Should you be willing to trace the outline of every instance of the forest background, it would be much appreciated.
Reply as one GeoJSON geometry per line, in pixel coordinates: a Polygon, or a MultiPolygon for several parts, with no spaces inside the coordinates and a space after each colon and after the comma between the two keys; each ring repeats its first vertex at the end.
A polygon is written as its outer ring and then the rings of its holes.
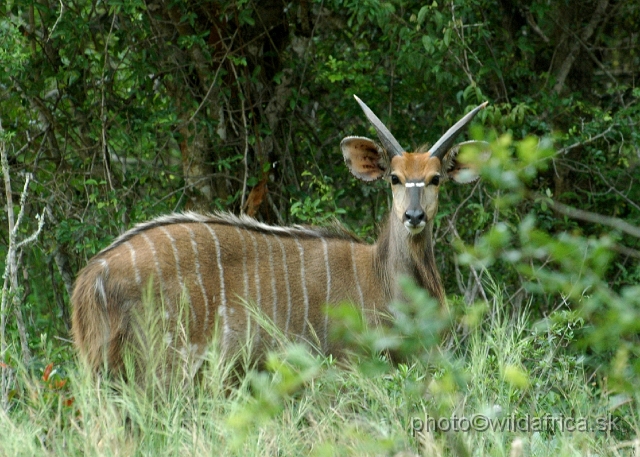
{"type": "MultiPolygon", "coordinates": [[[[45,401],[69,402],[70,393],[46,383],[55,369],[61,383],[76,364],[70,338],[69,298],[75,275],[88,259],[135,223],[178,210],[246,212],[270,224],[327,224],[335,218],[366,240],[373,241],[390,199],[384,183],[362,184],[349,175],[338,147],[346,135],[373,135],[352,95],[362,97],[408,150],[436,139],[471,107],[488,100],[490,105],[478,116],[472,136],[492,142],[493,158],[483,166],[483,178],[472,186],[443,185],[435,233],[436,257],[452,307],[458,311],[458,334],[470,333],[469,315],[480,328],[499,313],[526,317],[522,332],[529,335],[562,333],[554,353],[580,366],[590,395],[602,399],[620,416],[633,417],[618,440],[637,437],[637,390],[640,374],[638,330],[640,326],[640,87],[640,4],[631,0],[455,0],[426,2],[402,0],[200,1],[142,0],[11,0],[0,6],[0,144],[4,190],[0,218],[0,266],[5,273],[0,324],[3,408],[23,410],[30,392],[58,392],[45,401]],[[492,306],[498,294],[500,311],[492,306]]],[[[535,367],[530,359],[499,375],[517,390],[532,385],[535,367]]]]}

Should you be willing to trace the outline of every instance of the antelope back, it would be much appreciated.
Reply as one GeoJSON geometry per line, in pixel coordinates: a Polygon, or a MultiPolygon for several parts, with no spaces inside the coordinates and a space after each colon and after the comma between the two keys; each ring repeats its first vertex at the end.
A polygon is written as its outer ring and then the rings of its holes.
{"type": "MultiPolygon", "coordinates": [[[[372,247],[362,243],[344,231],[323,229],[272,227],[246,217],[240,218],[227,214],[204,216],[192,212],[162,217],[137,226],[124,234],[90,261],[79,274],[73,296],[73,329],[75,344],[91,367],[98,369],[105,363],[116,369],[122,364],[122,347],[131,337],[131,312],[142,305],[144,291],[150,288],[155,305],[165,321],[174,321],[183,302],[187,311],[189,348],[194,358],[201,356],[212,336],[217,322],[223,352],[236,351],[246,340],[250,314],[243,301],[253,302],[283,333],[315,343],[316,335],[322,350],[330,351],[327,315],[323,310],[324,304],[350,301],[370,310],[384,303],[386,299],[373,263],[372,247]]],[[[263,344],[266,335],[254,324],[254,344],[263,344]]],[[[171,345],[175,336],[170,333],[165,336],[171,345]]]]}

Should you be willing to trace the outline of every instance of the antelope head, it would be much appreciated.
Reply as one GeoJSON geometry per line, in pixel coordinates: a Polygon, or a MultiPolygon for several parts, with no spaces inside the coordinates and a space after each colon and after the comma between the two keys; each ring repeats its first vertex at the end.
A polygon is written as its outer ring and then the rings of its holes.
{"type": "Polygon", "coordinates": [[[356,96],[357,101],[378,134],[380,144],[366,137],[349,136],[343,139],[341,147],[345,161],[352,174],[363,181],[371,181],[383,178],[391,184],[393,198],[393,213],[412,236],[422,232],[427,225],[434,220],[438,206],[438,195],[440,184],[450,179],[460,183],[474,182],[478,177],[478,172],[457,161],[456,156],[461,146],[474,142],[461,143],[454,146],[455,139],[479,111],[485,107],[488,102],[481,104],[467,114],[453,126],[426,152],[407,153],[375,114],[356,96]]]}

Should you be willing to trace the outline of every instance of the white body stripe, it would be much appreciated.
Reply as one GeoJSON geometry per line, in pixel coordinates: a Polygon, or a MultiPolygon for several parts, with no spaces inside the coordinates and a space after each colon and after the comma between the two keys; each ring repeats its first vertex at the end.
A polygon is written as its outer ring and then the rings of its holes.
{"type": "Polygon", "coordinates": [[[192,379],[194,379],[205,360],[205,351],[202,350],[201,351],[197,344],[192,347],[192,357],[190,373],[192,379]]]}
{"type": "Polygon", "coordinates": [[[188,226],[181,224],[184,229],[187,230],[190,236],[194,257],[194,262],[196,275],[197,279],[202,295],[205,308],[205,316],[203,326],[203,331],[206,332],[208,328],[210,309],[209,300],[205,288],[201,272],[199,257],[199,252],[195,235],[195,232],[188,226]]]}
{"type": "Polygon", "coordinates": [[[147,235],[146,233],[142,233],[142,237],[146,242],[152,254],[157,274],[158,274],[158,284],[162,284],[162,272],[161,267],[158,260],[157,255],[154,244],[153,243],[147,235]]]}
{"type": "Polygon", "coordinates": [[[104,275],[107,276],[109,275],[109,266],[107,260],[103,259],[99,259],[99,262],[102,266],[104,271],[104,275]]]}
{"type": "Polygon", "coordinates": [[[309,306],[308,292],[307,289],[305,272],[304,257],[304,250],[298,239],[294,237],[295,242],[297,246],[300,255],[301,273],[301,282],[303,294],[304,308],[304,316],[303,327],[301,332],[301,336],[304,336],[308,322],[309,306]]]}
{"type": "Polygon", "coordinates": [[[186,287],[182,277],[180,265],[179,254],[175,241],[173,237],[165,227],[160,227],[160,229],[167,237],[170,241],[174,256],[175,263],[176,269],[176,275],[181,291],[181,298],[184,294],[185,299],[188,301],[190,309],[190,319],[193,325],[196,317],[194,308],[190,298],[189,291],[186,287]]]}
{"type": "Polygon", "coordinates": [[[229,344],[232,332],[229,325],[228,321],[227,308],[224,302],[218,306],[218,314],[222,319],[223,330],[222,345],[222,351],[229,349],[229,344]]]}
{"type": "Polygon", "coordinates": [[[243,298],[248,298],[249,294],[248,267],[247,269],[247,250],[245,240],[241,230],[237,227],[235,227],[236,231],[239,236],[242,248],[242,255],[243,277],[243,281],[244,293],[243,298]]]}
{"type": "Polygon", "coordinates": [[[133,266],[135,280],[137,285],[141,286],[142,281],[141,280],[140,272],[137,265],[136,260],[136,255],[135,250],[131,244],[131,243],[127,241],[125,245],[128,249],[130,253],[132,266],[133,266]]]}
{"type": "Polygon", "coordinates": [[[94,285],[94,289],[96,293],[100,296],[105,313],[108,306],[107,300],[106,291],[104,287],[104,279],[107,279],[109,275],[109,267],[108,262],[104,259],[100,259],[99,262],[103,269],[103,274],[97,276],[96,281],[94,285]]]}
{"type": "Polygon", "coordinates": [[[146,233],[142,233],[142,236],[148,245],[153,257],[157,275],[157,280],[153,282],[158,285],[161,295],[163,298],[162,302],[169,309],[165,313],[165,319],[168,319],[170,314],[173,314],[173,306],[171,302],[167,296],[164,286],[162,271],[159,261],[158,262],[157,252],[153,243],[146,233]]]}
{"type": "MultiPolygon", "coordinates": [[[[157,253],[155,247],[153,243],[146,233],[142,233],[143,238],[149,247],[150,252],[151,251],[154,262],[158,280],[154,281],[158,286],[162,296],[166,297],[166,294],[164,288],[162,272],[160,264],[158,260],[157,253]]],[[[166,299],[166,304],[171,310],[171,303],[166,299]]]]}
{"type": "MultiPolygon", "coordinates": [[[[325,238],[321,238],[323,246],[323,250],[327,281],[326,282],[326,288],[325,307],[329,304],[330,300],[331,286],[331,275],[329,259],[328,246],[327,242],[325,238]]],[[[324,320],[323,339],[323,349],[326,350],[328,349],[328,314],[329,313],[325,312],[324,320]]]]}
{"type": "Polygon", "coordinates": [[[96,279],[94,287],[97,294],[99,294],[102,304],[106,311],[107,305],[107,301],[106,290],[105,292],[103,277],[99,275],[98,275],[96,279]]]}
{"type": "Polygon", "coordinates": [[[218,307],[218,314],[222,320],[223,329],[222,346],[223,351],[229,348],[229,342],[232,332],[229,326],[227,312],[227,302],[223,267],[221,259],[221,249],[219,240],[213,228],[210,227],[210,224],[205,223],[204,225],[210,233],[213,239],[216,253],[216,259],[219,275],[219,279],[220,299],[221,303],[218,307]]]}
{"type": "Polygon", "coordinates": [[[364,311],[364,300],[357,269],[357,265],[355,260],[354,249],[354,243],[352,241],[350,245],[352,264],[353,272],[357,290],[362,310],[364,311]]]}
{"type": "Polygon", "coordinates": [[[287,294],[287,310],[285,328],[285,334],[288,334],[288,331],[290,323],[292,307],[292,303],[290,286],[289,281],[289,275],[287,262],[285,249],[283,243],[277,235],[275,238],[279,244],[282,252],[282,263],[285,276],[285,283],[287,294]]]}
{"type": "Polygon", "coordinates": [[[272,314],[273,324],[277,326],[277,310],[278,298],[276,280],[274,264],[273,251],[271,242],[266,234],[262,233],[264,239],[267,246],[269,262],[270,269],[271,289],[273,299],[272,306],[272,314]]]}
{"type": "MultiPolygon", "coordinates": [[[[256,303],[261,312],[263,310],[261,300],[260,280],[259,269],[260,264],[259,259],[259,254],[258,250],[257,241],[252,231],[248,231],[250,237],[253,245],[254,253],[254,271],[255,289],[256,293],[255,298],[256,303]]],[[[260,340],[261,326],[257,324],[256,339],[256,345],[260,340]]]]}
{"type": "MultiPolygon", "coordinates": [[[[243,232],[240,228],[236,227],[235,228],[240,238],[242,247],[242,254],[243,276],[243,282],[244,292],[241,298],[248,301],[250,297],[249,292],[249,282],[247,262],[247,249],[243,232]]],[[[249,312],[244,306],[243,309],[245,316],[245,321],[248,331],[250,323],[250,317],[249,312]]],[[[232,310],[233,313],[233,307],[232,310]]]]}
{"type": "Polygon", "coordinates": [[[218,268],[219,274],[219,283],[221,304],[220,306],[226,308],[227,301],[226,296],[224,276],[223,266],[221,260],[221,252],[220,243],[218,238],[214,230],[210,226],[210,225],[205,223],[204,225],[208,230],[213,238],[216,254],[216,260],[218,268]]]}
{"type": "Polygon", "coordinates": [[[251,231],[248,232],[252,242],[254,250],[254,272],[255,288],[256,294],[255,299],[260,309],[262,309],[261,296],[259,268],[260,265],[258,248],[257,241],[255,237],[251,231]]]}

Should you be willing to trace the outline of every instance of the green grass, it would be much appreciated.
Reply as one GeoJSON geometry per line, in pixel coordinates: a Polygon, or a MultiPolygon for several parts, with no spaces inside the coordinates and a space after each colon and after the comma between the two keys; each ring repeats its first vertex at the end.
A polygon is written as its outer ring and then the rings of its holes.
{"type": "MultiPolygon", "coordinates": [[[[345,455],[436,456],[529,456],[638,455],[640,422],[636,405],[640,394],[618,395],[607,390],[606,379],[592,372],[584,355],[573,344],[582,322],[570,311],[558,312],[543,324],[534,325],[527,309],[510,309],[497,291],[478,325],[461,325],[438,345],[429,344],[424,325],[402,326],[404,342],[415,357],[394,366],[364,347],[377,337],[398,335],[398,327],[376,332],[363,326],[352,331],[361,332],[352,357],[338,361],[312,354],[305,346],[288,343],[278,334],[279,349],[268,357],[263,371],[248,369],[248,374],[235,382],[230,375],[233,366],[212,347],[198,383],[176,378],[169,387],[154,377],[145,385],[93,380],[72,362],[65,373],[17,372],[14,392],[8,411],[0,411],[0,455],[155,455],[322,456],[345,455]],[[617,417],[617,429],[610,431],[564,431],[548,426],[540,431],[452,431],[414,432],[426,418],[459,418],[462,429],[477,415],[496,420],[517,419],[516,426],[551,417],[595,422],[600,418],[617,417]]],[[[414,290],[411,307],[400,309],[399,319],[423,320],[424,296],[414,290]]]]}

